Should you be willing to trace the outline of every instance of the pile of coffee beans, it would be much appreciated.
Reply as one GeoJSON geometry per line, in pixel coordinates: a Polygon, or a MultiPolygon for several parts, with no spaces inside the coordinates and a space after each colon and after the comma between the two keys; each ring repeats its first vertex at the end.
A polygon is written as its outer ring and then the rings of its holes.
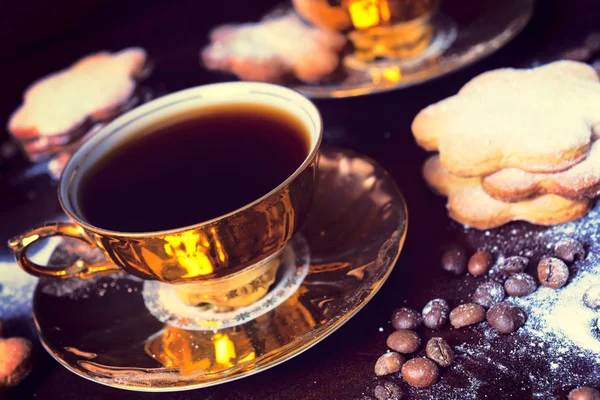
{"type": "MultiPolygon", "coordinates": [[[[531,261],[525,256],[511,256],[501,259],[495,265],[493,255],[486,251],[479,250],[469,258],[465,249],[454,247],[443,253],[440,266],[446,271],[459,276],[468,273],[475,277],[482,277],[487,275],[487,279],[480,283],[472,294],[472,302],[459,305],[452,309],[445,299],[437,298],[430,300],[424,307],[421,313],[407,307],[397,308],[392,315],[391,322],[395,330],[387,339],[387,346],[392,350],[379,357],[375,366],[375,375],[382,376],[400,372],[405,381],[413,387],[427,387],[437,383],[441,368],[449,367],[454,361],[454,351],[443,337],[431,337],[424,348],[426,357],[418,356],[407,360],[404,356],[416,353],[421,348],[422,340],[416,331],[423,325],[430,329],[440,329],[449,322],[454,329],[459,329],[486,321],[493,329],[502,334],[511,334],[523,326],[527,320],[527,315],[521,308],[504,298],[508,296],[524,297],[534,293],[538,287],[538,283],[534,277],[526,272],[531,261]]],[[[549,288],[558,289],[567,284],[569,279],[569,268],[567,264],[586,257],[584,245],[575,239],[565,238],[556,243],[553,255],[541,259],[537,266],[537,276],[540,284],[549,288]]],[[[581,299],[586,306],[595,309],[600,309],[600,284],[589,286],[581,299]]],[[[582,387],[573,390],[569,395],[569,400],[600,400],[600,392],[592,388],[582,387]]],[[[398,398],[401,394],[397,386],[393,389],[380,384],[377,389],[381,396],[392,394],[397,397],[380,397],[385,399],[398,398]]]]}
{"type": "MultiPolygon", "coordinates": [[[[417,357],[407,360],[404,355],[416,353],[421,347],[422,343],[421,337],[414,330],[424,325],[436,329],[441,327],[447,323],[449,312],[448,303],[442,299],[434,299],[429,302],[420,313],[413,309],[405,307],[397,309],[392,314],[392,325],[396,330],[387,337],[387,345],[392,351],[381,355],[374,366],[375,374],[381,376],[400,372],[405,381],[413,387],[427,387],[433,385],[439,378],[439,367],[448,367],[454,362],[454,353],[450,345],[442,337],[434,337],[427,342],[425,350],[426,357],[417,357]]],[[[381,395],[389,391],[385,388],[380,388],[381,395]]]]}

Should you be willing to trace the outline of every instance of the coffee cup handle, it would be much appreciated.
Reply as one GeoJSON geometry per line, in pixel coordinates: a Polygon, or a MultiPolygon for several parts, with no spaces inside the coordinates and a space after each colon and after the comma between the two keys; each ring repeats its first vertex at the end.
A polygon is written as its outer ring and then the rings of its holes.
{"type": "Polygon", "coordinates": [[[92,247],[96,245],[88,238],[83,233],[78,226],[70,223],[66,223],[56,222],[34,228],[23,234],[12,239],[7,242],[15,253],[16,261],[23,270],[32,275],[41,277],[66,279],[65,278],[77,277],[85,279],[99,273],[110,273],[120,271],[119,267],[107,261],[91,264],[80,258],[69,266],[61,266],[53,267],[40,265],[32,261],[27,255],[27,250],[34,242],[56,236],[60,236],[78,240],[92,247]]]}

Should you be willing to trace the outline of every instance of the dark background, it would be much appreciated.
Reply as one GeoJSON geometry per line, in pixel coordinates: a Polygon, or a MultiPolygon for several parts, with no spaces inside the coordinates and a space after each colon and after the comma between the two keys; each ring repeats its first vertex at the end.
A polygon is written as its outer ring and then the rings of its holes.
{"type": "MultiPolygon", "coordinates": [[[[269,371],[232,383],[195,391],[167,394],[148,394],[120,391],[85,381],[59,366],[39,346],[35,371],[22,385],[7,393],[7,398],[22,399],[34,398],[92,399],[109,398],[142,399],[371,399],[376,382],[372,370],[374,362],[385,349],[385,337],[391,330],[388,322],[392,309],[404,303],[420,309],[433,295],[430,283],[448,280],[439,270],[439,250],[448,242],[465,240],[445,216],[444,200],[433,196],[425,186],[420,175],[420,166],[427,155],[416,147],[410,133],[411,118],[424,106],[454,93],[469,79],[482,71],[505,66],[524,67],[558,58],[564,50],[581,42],[587,33],[600,27],[600,0],[544,0],[538,1],[533,19],[523,33],[494,55],[456,73],[410,89],[354,99],[316,101],[325,119],[325,143],[351,148],[374,158],[391,172],[407,199],[410,219],[407,241],[397,266],[383,289],[364,310],[330,337],[303,354],[269,371]]],[[[118,50],[130,46],[143,46],[154,60],[155,69],[146,84],[159,94],[230,77],[207,73],[199,65],[199,50],[205,43],[209,29],[220,23],[254,21],[275,5],[273,1],[143,1],[4,1],[0,18],[0,70],[2,74],[2,91],[0,97],[0,121],[4,121],[19,104],[22,92],[32,81],[46,74],[66,67],[82,56],[100,50],[118,50]]],[[[56,197],[56,188],[49,178],[42,176],[24,182],[11,179],[26,162],[19,157],[0,169],[0,243],[34,225],[55,217],[60,211],[56,197]]],[[[505,399],[532,397],[526,381],[508,377],[490,377],[490,385],[482,390],[493,399],[502,386],[505,399]]],[[[6,322],[8,336],[22,334],[34,338],[28,317],[6,322]]],[[[454,345],[469,338],[465,336],[455,331],[447,333],[454,345]]],[[[455,300],[465,299],[467,292],[456,291],[455,300]]],[[[411,392],[414,398],[426,398],[426,392],[411,392]]],[[[0,255],[7,258],[9,250],[0,245],[0,255]]],[[[534,365],[526,365],[522,373],[535,369],[534,365]]],[[[1,129],[0,142],[6,138],[5,129],[1,129]]],[[[565,395],[571,388],[565,387],[559,394],[565,395]]],[[[456,0],[459,7],[469,3],[456,0]]]]}
{"type": "MultiPolygon", "coordinates": [[[[255,20],[279,3],[273,0],[183,1],[120,1],[26,0],[3,2],[0,18],[0,63],[3,76],[3,91],[0,101],[0,120],[5,121],[14,108],[18,106],[22,92],[31,82],[48,73],[64,68],[82,56],[101,50],[118,50],[130,46],[142,46],[155,58],[157,65],[151,81],[158,82],[170,91],[214,80],[213,76],[200,70],[198,53],[205,41],[209,30],[216,25],[227,22],[243,22],[255,20]]],[[[596,1],[567,1],[546,0],[540,1],[536,18],[540,23],[533,29],[529,29],[529,40],[535,46],[527,46],[521,37],[521,47],[512,46],[487,65],[511,65],[540,50],[552,31],[561,31],[560,42],[576,37],[594,23],[595,15],[592,8],[599,7],[596,1]],[[577,23],[569,26],[568,30],[562,25],[573,21],[577,14],[577,23]]],[[[410,96],[394,94],[378,101],[388,104],[397,104],[410,96]]],[[[467,9],[474,0],[449,0],[445,3],[467,9]]],[[[561,43],[552,43],[553,47],[561,43]]]]}

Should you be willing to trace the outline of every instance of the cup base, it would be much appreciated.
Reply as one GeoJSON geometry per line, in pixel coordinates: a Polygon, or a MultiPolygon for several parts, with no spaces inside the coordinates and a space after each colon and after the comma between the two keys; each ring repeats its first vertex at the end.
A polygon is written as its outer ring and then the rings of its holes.
{"type": "Polygon", "coordinates": [[[272,310],[291,296],[300,286],[307,274],[310,260],[309,249],[306,241],[302,235],[296,234],[278,257],[269,260],[265,265],[269,267],[264,276],[264,280],[273,280],[266,291],[262,285],[258,291],[261,296],[251,303],[239,307],[219,306],[202,302],[198,305],[193,299],[198,299],[202,298],[202,292],[193,295],[193,285],[189,285],[184,292],[177,286],[155,281],[144,281],[143,296],[145,304],[150,313],[161,322],[181,329],[202,331],[228,328],[243,324],[260,316],[272,310]]]}
{"type": "Polygon", "coordinates": [[[283,248],[265,259],[243,270],[220,279],[185,284],[167,285],[172,288],[180,301],[185,304],[207,310],[211,309],[216,312],[230,311],[237,308],[253,304],[265,295],[275,281],[283,256],[283,248]]]}
{"type": "Polygon", "coordinates": [[[389,72],[395,69],[398,70],[398,80],[402,79],[402,73],[417,69],[423,65],[433,62],[450,47],[457,37],[457,26],[451,19],[441,14],[437,14],[426,23],[428,28],[422,30],[428,32],[428,34],[418,38],[412,44],[411,51],[398,51],[398,57],[375,57],[371,60],[364,59],[359,52],[346,56],[343,61],[346,68],[357,71],[367,72],[375,82],[381,79],[394,79],[393,74],[389,72]],[[420,48],[417,52],[414,48],[420,48]]]}

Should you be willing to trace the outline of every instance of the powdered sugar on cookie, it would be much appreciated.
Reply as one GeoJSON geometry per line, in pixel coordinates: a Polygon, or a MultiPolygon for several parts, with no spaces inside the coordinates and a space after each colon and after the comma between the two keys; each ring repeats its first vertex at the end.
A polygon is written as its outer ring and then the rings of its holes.
{"type": "Polygon", "coordinates": [[[303,81],[316,82],[330,75],[339,65],[339,52],[346,43],[344,36],[336,32],[307,26],[294,13],[270,19],[261,22],[237,25],[225,25],[214,30],[211,34],[211,44],[201,52],[201,57],[204,64],[209,69],[230,72],[245,80],[275,82],[279,82],[290,74],[303,81]]]}
{"type": "Polygon", "coordinates": [[[112,54],[105,52],[95,54],[82,59],[69,68],[43,78],[32,85],[24,94],[23,103],[11,116],[8,126],[9,131],[19,140],[35,139],[40,136],[49,137],[64,136],[77,129],[89,120],[97,121],[109,118],[124,104],[129,100],[136,86],[135,79],[143,72],[146,61],[146,52],[136,47],[112,54]]]}
{"type": "Polygon", "coordinates": [[[600,82],[593,68],[585,64],[571,61],[560,61],[528,70],[504,69],[487,72],[473,79],[462,88],[458,94],[428,107],[419,113],[413,123],[412,129],[418,144],[428,150],[439,150],[442,165],[451,173],[465,177],[486,175],[502,169],[512,167],[531,172],[553,172],[567,169],[585,158],[596,132],[600,131],[600,82]]]}
{"type": "Polygon", "coordinates": [[[555,194],[575,200],[590,199],[600,196],[600,141],[596,141],[592,145],[591,149],[586,159],[565,171],[554,173],[532,173],[513,168],[503,169],[482,179],[484,190],[493,197],[503,201],[518,201],[544,194],[555,194]]]}
{"type": "Polygon", "coordinates": [[[464,178],[453,175],[444,169],[438,156],[432,156],[424,165],[423,174],[427,182],[438,192],[448,197],[448,210],[451,218],[463,224],[479,229],[489,229],[503,225],[511,221],[522,220],[541,225],[552,225],[570,221],[584,216],[589,211],[589,202],[569,200],[555,195],[545,195],[529,200],[513,203],[507,203],[494,199],[483,190],[480,177],[464,178]]]}

